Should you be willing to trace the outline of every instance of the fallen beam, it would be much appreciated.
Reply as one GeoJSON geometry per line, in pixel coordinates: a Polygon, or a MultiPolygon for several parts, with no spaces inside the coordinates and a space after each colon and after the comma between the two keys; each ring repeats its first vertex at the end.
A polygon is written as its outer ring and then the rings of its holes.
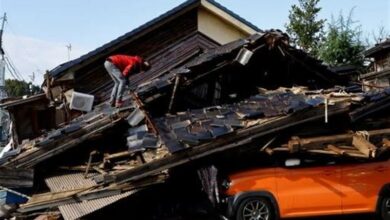
{"type": "MultiPolygon", "coordinates": [[[[321,149],[329,145],[335,144],[340,145],[338,144],[342,143],[346,145],[351,145],[354,137],[356,133],[350,133],[348,134],[342,134],[338,135],[324,136],[309,138],[305,138],[293,137],[288,143],[288,148],[289,148],[291,152],[296,152],[299,148],[300,150],[307,149],[314,149],[318,148],[321,149]]],[[[370,138],[383,137],[390,137],[390,128],[386,128],[388,129],[373,130],[369,131],[365,131],[370,138]]]]}
{"type": "Polygon", "coordinates": [[[116,125],[123,118],[116,119],[112,119],[108,116],[94,123],[94,127],[89,127],[88,132],[78,138],[68,139],[63,140],[62,144],[60,144],[51,149],[41,148],[37,148],[32,152],[26,152],[11,160],[2,166],[13,168],[30,168],[41,162],[61,153],[70,149],[102,132],[103,131],[108,129],[116,125]]]}

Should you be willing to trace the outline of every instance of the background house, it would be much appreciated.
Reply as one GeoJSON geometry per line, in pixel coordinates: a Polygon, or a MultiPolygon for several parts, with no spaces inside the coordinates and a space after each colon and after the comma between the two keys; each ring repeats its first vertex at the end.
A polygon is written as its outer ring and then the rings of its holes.
{"type": "Polygon", "coordinates": [[[373,71],[362,75],[360,77],[363,81],[366,90],[377,89],[375,88],[386,87],[390,85],[390,38],[384,41],[365,51],[364,55],[368,58],[372,58],[374,62],[373,63],[373,71]]]}

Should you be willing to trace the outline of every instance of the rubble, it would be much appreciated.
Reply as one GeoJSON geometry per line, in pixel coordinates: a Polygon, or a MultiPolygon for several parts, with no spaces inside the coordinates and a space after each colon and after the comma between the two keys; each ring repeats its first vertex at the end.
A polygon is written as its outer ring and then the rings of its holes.
{"type": "MultiPolygon", "coordinates": [[[[340,157],[373,160],[388,156],[389,149],[390,127],[387,111],[390,106],[390,88],[379,88],[374,91],[364,91],[360,85],[338,85],[342,81],[318,61],[288,44],[288,36],[281,32],[271,30],[206,51],[169,71],[161,71],[158,75],[139,85],[126,96],[126,103],[123,108],[116,109],[103,102],[94,106],[92,111],[85,113],[70,111],[69,120],[45,131],[41,131],[22,141],[16,136],[15,154],[4,155],[0,162],[0,185],[16,188],[35,189],[26,193],[31,197],[26,204],[19,204],[13,215],[19,217],[42,211],[59,210],[64,219],[78,219],[154,185],[162,184],[170,178],[170,170],[234,150],[247,151],[255,149],[270,155],[281,153],[321,155],[325,157],[340,157]],[[44,181],[49,189],[36,185],[36,181],[44,181]],[[41,179],[33,181],[34,171],[41,179]],[[1,181],[7,177],[7,182],[1,181]]],[[[2,104],[9,108],[15,104],[24,104],[26,100],[21,103],[15,102],[2,104]]],[[[209,192],[216,185],[204,183],[209,192]]],[[[200,176],[212,171],[200,170],[200,176]]],[[[41,100],[42,95],[30,101],[41,100]]],[[[207,165],[213,165],[212,160],[208,160],[207,165]]]]}

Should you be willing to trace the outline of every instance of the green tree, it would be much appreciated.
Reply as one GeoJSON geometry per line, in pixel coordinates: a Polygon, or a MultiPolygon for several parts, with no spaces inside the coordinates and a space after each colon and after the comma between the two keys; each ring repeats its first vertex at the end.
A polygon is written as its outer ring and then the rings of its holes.
{"type": "Polygon", "coordinates": [[[293,5],[289,13],[289,23],[286,24],[286,29],[291,38],[291,41],[294,45],[315,56],[317,55],[318,48],[322,39],[323,33],[323,29],[326,19],[317,19],[317,14],[321,11],[321,7],[318,7],[319,0],[299,0],[299,5],[293,5]]]}
{"type": "Polygon", "coordinates": [[[39,86],[33,85],[30,81],[30,83],[23,81],[12,79],[9,79],[5,80],[5,88],[7,93],[9,97],[18,97],[26,95],[31,95],[39,93],[41,90],[39,86]]]}
{"type": "Polygon", "coordinates": [[[334,66],[338,66],[348,64],[359,66],[363,66],[364,60],[363,52],[366,48],[361,39],[362,32],[361,30],[361,26],[356,24],[352,19],[353,15],[353,8],[346,19],[341,12],[337,20],[332,16],[331,23],[328,24],[328,30],[325,39],[322,44],[319,51],[319,57],[328,64],[334,66]]]}

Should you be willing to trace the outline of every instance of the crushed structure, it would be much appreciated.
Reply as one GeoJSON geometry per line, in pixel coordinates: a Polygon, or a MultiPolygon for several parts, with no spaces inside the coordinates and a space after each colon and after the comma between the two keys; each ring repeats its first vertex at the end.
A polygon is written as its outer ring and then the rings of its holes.
{"type": "MultiPolygon", "coordinates": [[[[102,69],[98,64],[106,53],[111,53],[124,44],[120,40],[76,60],[62,65],[48,73],[44,85],[45,93],[25,99],[3,103],[2,107],[9,110],[14,123],[12,140],[15,145],[0,158],[0,185],[10,192],[21,188],[27,201],[6,214],[23,219],[41,212],[69,220],[83,218],[116,202],[136,195],[143,190],[167,182],[175,169],[192,164],[198,169],[214,165],[212,158],[234,153],[257,151],[269,155],[280,153],[305,154],[366,160],[374,160],[388,156],[390,147],[390,128],[388,110],[390,106],[390,87],[373,83],[367,86],[374,89],[367,90],[357,84],[350,84],[323,64],[302,51],[290,46],[288,36],[277,30],[262,31],[246,23],[248,32],[246,37],[222,45],[197,32],[176,38],[170,51],[164,50],[168,55],[173,51],[184,50],[174,58],[167,58],[159,53],[145,55],[152,60],[153,68],[136,79],[125,99],[125,105],[119,109],[111,107],[106,101],[111,82],[97,76],[98,83],[84,83],[102,69]],[[70,97],[74,91],[92,94],[95,98],[93,111],[85,112],[69,109],[70,97]],[[75,74],[82,70],[85,74],[75,74]],[[88,88],[96,84],[97,88],[88,88]],[[191,44],[198,44],[191,49],[191,44]]],[[[227,11],[214,1],[190,1],[169,13],[185,16],[196,16],[192,12],[204,13],[208,9],[227,11]]],[[[171,25],[168,21],[157,20],[148,25],[171,25]]],[[[123,37],[132,40],[134,32],[123,37]]],[[[135,32],[146,31],[142,27],[135,32]]],[[[232,19],[239,19],[231,14],[232,19]]]]}

